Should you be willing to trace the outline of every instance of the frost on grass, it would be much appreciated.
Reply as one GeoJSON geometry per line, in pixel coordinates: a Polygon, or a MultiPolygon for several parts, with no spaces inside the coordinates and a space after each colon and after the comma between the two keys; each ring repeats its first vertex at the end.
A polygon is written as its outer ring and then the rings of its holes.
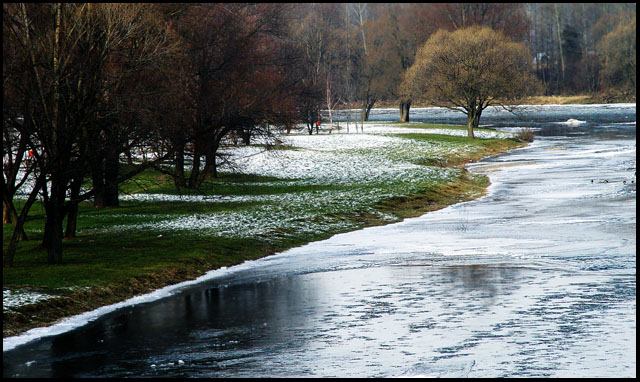
{"type": "MultiPolygon", "coordinates": [[[[464,155],[474,148],[458,144],[410,140],[389,135],[404,131],[415,133],[417,129],[388,127],[381,124],[366,126],[366,133],[308,135],[304,133],[280,136],[284,144],[296,150],[266,150],[261,146],[237,147],[226,149],[224,153],[232,157],[235,172],[280,179],[275,181],[253,183],[262,186],[286,187],[321,186],[317,191],[286,192],[264,195],[177,195],[137,194],[122,196],[122,200],[151,201],[188,201],[202,203],[227,203],[250,202],[250,204],[215,212],[205,212],[175,216],[154,214],[154,218],[141,223],[122,224],[111,228],[116,231],[143,230],[162,232],[187,231],[207,236],[262,237],[267,239],[291,234],[333,232],[354,228],[356,223],[345,217],[353,213],[367,213],[389,222],[398,220],[395,216],[374,210],[371,206],[386,200],[423,191],[428,184],[453,178],[459,170],[420,165],[423,158],[442,159],[449,156],[464,155]]],[[[457,130],[438,129],[437,133],[460,134],[457,130]]],[[[222,166],[221,171],[231,170],[222,166]]],[[[243,182],[244,187],[252,184],[243,182]]]]}
{"type": "MultiPolygon", "coordinates": [[[[370,133],[394,133],[401,134],[412,133],[435,134],[459,136],[464,137],[468,136],[468,132],[464,129],[429,128],[394,127],[389,127],[389,125],[381,124],[371,124],[365,126],[365,132],[370,133]]],[[[496,131],[474,130],[474,136],[478,138],[510,138],[514,135],[505,131],[496,131]]],[[[419,123],[410,122],[409,125],[415,124],[419,126],[419,123]]]]}
{"type": "Polygon", "coordinates": [[[5,289],[3,292],[3,312],[11,311],[15,307],[32,304],[56,297],[52,295],[31,291],[18,289],[14,290],[5,289]]]}

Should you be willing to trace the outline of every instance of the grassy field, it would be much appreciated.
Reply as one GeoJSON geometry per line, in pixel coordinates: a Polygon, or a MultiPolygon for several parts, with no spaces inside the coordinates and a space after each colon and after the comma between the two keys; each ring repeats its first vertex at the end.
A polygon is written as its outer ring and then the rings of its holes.
{"type": "MultiPolygon", "coordinates": [[[[454,132],[465,126],[410,124],[417,133],[407,133],[402,124],[390,124],[382,132],[373,134],[354,134],[294,135],[286,137],[286,150],[266,150],[260,145],[228,149],[235,157],[235,171],[222,169],[219,179],[210,179],[198,190],[176,190],[170,178],[160,173],[149,170],[121,185],[121,205],[117,208],[95,209],[88,201],[80,206],[77,237],[64,240],[63,265],[46,265],[46,253],[40,246],[44,217],[43,205],[35,203],[25,227],[30,240],[21,242],[12,268],[3,268],[3,336],[12,335],[33,327],[47,325],[63,317],[93,309],[171,284],[195,278],[212,269],[234,265],[337,234],[369,226],[392,223],[482,195],[489,181],[486,177],[472,175],[462,168],[462,164],[525,145],[514,139],[472,139],[444,134],[429,134],[428,129],[448,129],[454,132]],[[21,292],[36,293],[44,297],[36,304],[9,305],[10,297],[21,292]]],[[[12,231],[12,225],[3,225],[3,245],[5,250],[12,231]]]]}

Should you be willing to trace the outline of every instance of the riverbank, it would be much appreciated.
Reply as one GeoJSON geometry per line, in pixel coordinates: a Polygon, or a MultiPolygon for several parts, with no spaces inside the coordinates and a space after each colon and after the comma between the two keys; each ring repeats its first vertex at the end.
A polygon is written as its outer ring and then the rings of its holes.
{"type": "MultiPolygon", "coordinates": [[[[203,275],[207,271],[266,256],[340,233],[399,221],[483,195],[488,183],[487,177],[472,175],[463,169],[464,164],[526,145],[507,134],[480,128],[474,141],[465,137],[465,127],[421,124],[367,123],[364,127],[365,133],[345,133],[335,130],[310,137],[303,131],[283,137],[279,150],[267,150],[261,145],[228,149],[234,160],[234,168],[223,169],[220,179],[211,180],[196,192],[176,193],[169,178],[149,170],[123,186],[120,208],[96,210],[88,203],[81,206],[77,238],[65,240],[64,265],[52,267],[46,264],[46,255],[39,245],[44,214],[40,205],[35,205],[25,228],[31,240],[21,243],[12,268],[3,268],[3,337],[19,334],[31,328],[49,325],[62,318],[88,311],[203,275]],[[30,296],[38,299],[18,301],[30,296]]],[[[3,242],[7,244],[11,226],[3,226],[3,242]]]]}
{"type": "MultiPolygon", "coordinates": [[[[518,102],[519,105],[569,105],[576,104],[580,105],[591,104],[620,103],[636,103],[635,94],[607,94],[597,95],[582,94],[578,95],[562,95],[540,96],[534,96],[526,98],[518,102]]],[[[399,108],[399,102],[397,101],[376,101],[374,108],[399,108]]],[[[414,101],[410,108],[415,108],[432,107],[434,106],[420,101],[414,101]]],[[[351,108],[358,108],[361,106],[355,103],[351,108]]]]}

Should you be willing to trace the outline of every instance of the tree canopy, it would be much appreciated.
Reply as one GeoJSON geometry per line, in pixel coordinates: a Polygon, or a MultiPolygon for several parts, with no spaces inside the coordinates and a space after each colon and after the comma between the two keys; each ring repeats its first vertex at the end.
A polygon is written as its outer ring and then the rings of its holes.
{"type": "Polygon", "coordinates": [[[492,105],[506,106],[514,103],[525,96],[534,94],[537,87],[537,81],[530,72],[531,57],[526,46],[521,43],[513,42],[503,34],[487,27],[474,26],[452,32],[439,30],[418,50],[414,63],[406,73],[402,87],[403,93],[414,99],[422,98],[433,104],[464,112],[468,117],[468,135],[473,139],[473,129],[478,127],[480,117],[483,110],[492,105]]]}

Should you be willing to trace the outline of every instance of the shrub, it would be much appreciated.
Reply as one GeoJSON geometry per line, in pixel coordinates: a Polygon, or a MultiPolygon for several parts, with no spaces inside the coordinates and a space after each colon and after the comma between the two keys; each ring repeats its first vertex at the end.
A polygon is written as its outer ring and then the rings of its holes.
{"type": "Polygon", "coordinates": [[[516,139],[520,140],[521,141],[531,142],[534,140],[535,132],[530,128],[524,128],[517,134],[516,139]]]}

